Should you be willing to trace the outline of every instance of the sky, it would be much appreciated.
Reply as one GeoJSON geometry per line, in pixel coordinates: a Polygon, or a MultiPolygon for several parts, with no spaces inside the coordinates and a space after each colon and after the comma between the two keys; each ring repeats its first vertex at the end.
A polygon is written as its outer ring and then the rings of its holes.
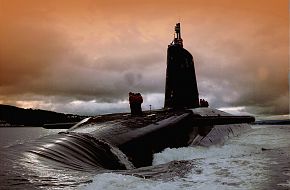
{"type": "Polygon", "coordinates": [[[142,93],[144,99],[143,110],[149,109],[149,104],[154,109],[162,108],[164,103],[164,95],[167,47],[173,38],[175,23],[180,22],[184,47],[193,54],[200,97],[206,99],[212,107],[238,114],[252,114],[256,116],[289,115],[289,15],[288,0],[157,0],[48,0],[0,0],[0,104],[7,104],[26,108],[45,109],[60,112],[90,115],[105,113],[129,111],[128,98],[129,91],[142,93]]]}

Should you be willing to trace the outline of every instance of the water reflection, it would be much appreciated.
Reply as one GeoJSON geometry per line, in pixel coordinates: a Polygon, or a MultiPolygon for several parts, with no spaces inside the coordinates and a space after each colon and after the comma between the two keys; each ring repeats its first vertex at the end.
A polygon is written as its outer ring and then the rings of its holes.
{"type": "Polygon", "coordinates": [[[18,144],[23,144],[24,142],[28,142],[41,137],[44,136],[51,134],[55,134],[62,131],[65,131],[65,129],[45,129],[41,127],[1,127],[0,130],[0,148],[12,146],[18,144]]]}

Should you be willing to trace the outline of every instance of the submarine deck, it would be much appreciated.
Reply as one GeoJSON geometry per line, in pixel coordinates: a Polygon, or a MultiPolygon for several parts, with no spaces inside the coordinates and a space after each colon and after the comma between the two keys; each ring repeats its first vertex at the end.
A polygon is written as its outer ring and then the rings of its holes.
{"type": "Polygon", "coordinates": [[[179,116],[185,113],[188,113],[189,111],[182,110],[178,111],[169,109],[164,109],[166,110],[161,110],[143,111],[142,115],[138,115],[134,116],[129,113],[118,113],[102,115],[98,115],[90,118],[88,121],[81,125],[93,124],[97,124],[114,121],[119,121],[119,124],[123,124],[122,125],[133,129],[136,128],[141,128],[146,126],[157,122],[173,116],[179,116]]]}
{"type": "Polygon", "coordinates": [[[115,147],[123,152],[135,167],[149,166],[152,162],[153,154],[161,151],[167,148],[174,148],[197,145],[209,146],[220,141],[231,134],[236,135],[250,126],[246,124],[255,121],[254,117],[248,116],[235,116],[219,110],[210,108],[196,108],[192,109],[177,110],[169,109],[146,111],[140,116],[133,116],[129,113],[121,113],[100,115],[86,119],[76,125],[65,132],[60,132],[61,138],[68,136],[83,138],[88,139],[101,141],[110,144],[110,147],[115,147]]]}
{"type": "Polygon", "coordinates": [[[178,126],[180,130],[182,125],[186,125],[190,128],[201,127],[207,128],[208,126],[232,124],[247,123],[254,122],[254,118],[250,116],[235,116],[219,110],[211,108],[196,108],[194,109],[187,109],[181,110],[165,109],[148,111],[144,111],[142,115],[138,116],[133,116],[129,113],[122,113],[99,115],[92,117],[68,130],[68,132],[76,132],[87,133],[98,139],[103,139],[117,146],[149,134],[157,131],[164,130],[178,126]]]}

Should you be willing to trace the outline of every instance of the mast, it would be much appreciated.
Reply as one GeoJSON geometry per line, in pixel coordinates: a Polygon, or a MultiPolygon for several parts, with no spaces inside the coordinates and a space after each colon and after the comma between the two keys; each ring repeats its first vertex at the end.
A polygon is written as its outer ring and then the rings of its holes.
{"type": "Polygon", "coordinates": [[[174,39],[171,43],[170,45],[178,45],[182,47],[183,47],[183,41],[181,37],[181,28],[180,23],[177,23],[175,27],[175,30],[174,39]]]}

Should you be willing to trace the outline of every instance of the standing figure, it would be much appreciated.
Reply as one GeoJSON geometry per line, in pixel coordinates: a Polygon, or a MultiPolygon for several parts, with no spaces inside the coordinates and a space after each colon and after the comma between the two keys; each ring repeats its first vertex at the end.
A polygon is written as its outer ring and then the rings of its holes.
{"type": "Polygon", "coordinates": [[[143,99],[140,93],[137,93],[136,96],[136,101],[137,115],[142,115],[142,109],[141,104],[143,103],[143,99]]]}
{"type": "Polygon", "coordinates": [[[129,92],[129,101],[131,113],[133,115],[142,115],[142,111],[141,104],[143,103],[143,99],[140,93],[135,93],[129,92]]]}

